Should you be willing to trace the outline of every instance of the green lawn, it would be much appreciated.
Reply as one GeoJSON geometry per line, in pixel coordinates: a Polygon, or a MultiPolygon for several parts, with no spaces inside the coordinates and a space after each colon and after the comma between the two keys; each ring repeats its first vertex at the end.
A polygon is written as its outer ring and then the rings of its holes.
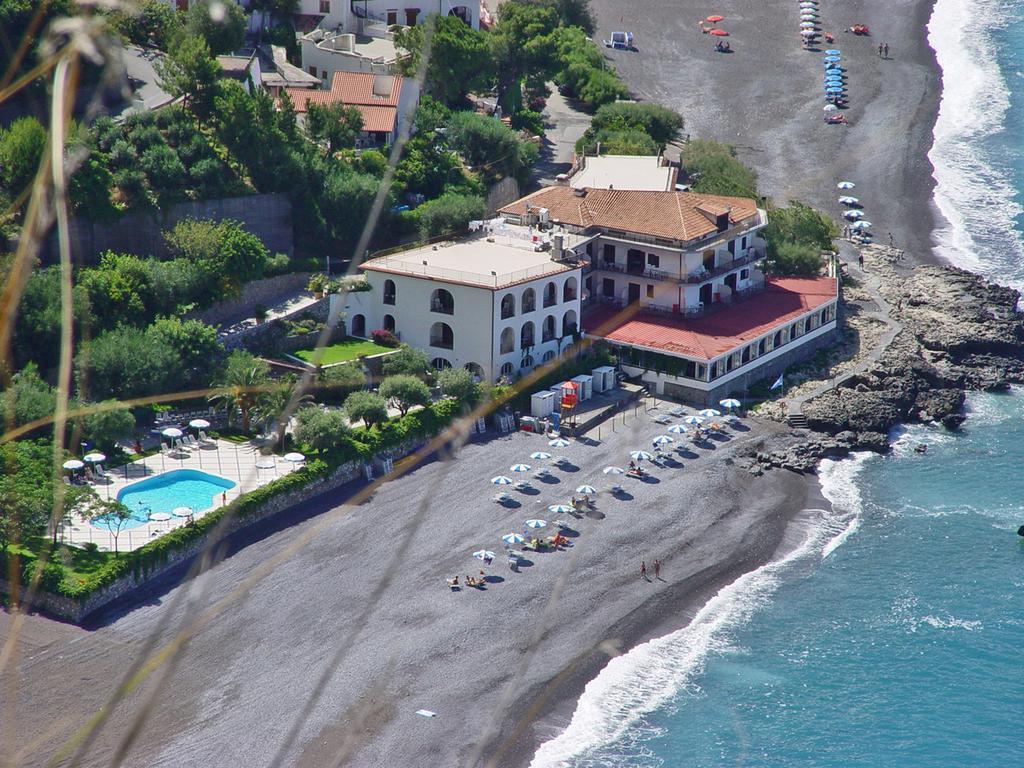
{"type": "MultiPolygon", "coordinates": [[[[320,361],[320,365],[328,365],[353,360],[361,356],[373,355],[385,352],[386,348],[369,341],[357,338],[348,337],[343,340],[324,347],[320,361]]],[[[313,360],[315,349],[311,348],[298,350],[292,353],[296,357],[308,362],[313,360]]]]}
{"type": "MultiPolygon", "coordinates": [[[[81,579],[97,571],[114,558],[113,552],[84,549],[77,547],[63,547],[59,545],[51,554],[51,562],[63,566],[65,570],[72,579],[81,579]]],[[[13,545],[8,545],[8,552],[15,552],[19,551],[28,554],[38,556],[45,550],[49,543],[44,537],[33,537],[17,547],[13,545]]]]}

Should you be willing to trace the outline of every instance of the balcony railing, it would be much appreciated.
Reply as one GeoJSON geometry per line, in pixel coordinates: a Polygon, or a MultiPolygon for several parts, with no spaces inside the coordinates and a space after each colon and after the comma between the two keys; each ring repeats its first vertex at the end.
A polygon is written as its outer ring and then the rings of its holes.
{"type": "Polygon", "coordinates": [[[450,315],[454,315],[454,308],[453,304],[437,300],[432,300],[430,306],[432,312],[450,315]]]}
{"type": "Polygon", "coordinates": [[[631,270],[620,264],[597,261],[592,266],[592,271],[603,271],[636,276],[654,280],[674,282],[680,284],[697,284],[702,283],[753,263],[765,257],[765,252],[750,248],[748,254],[712,269],[686,275],[682,277],[663,270],[647,268],[641,271],[631,270]]]}
{"type": "MultiPolygon", "coordinates": [[[[734,291],[728,300],[721,301],[706,305],[702,303],[694,306],[674,306],[631,302],[638,305],[638,310],[651,313],[683,319],[689,319],[707,316],[731,307],[761,292],[764,288],[765,283],[762,279],[756,284],[744,289],[734,291]]],[[[584,301],[584,306],[595,305],[606,305],[621,308],[627,307],[631,303],[622,298],[599,295],[593,295],[584,301]]]]}

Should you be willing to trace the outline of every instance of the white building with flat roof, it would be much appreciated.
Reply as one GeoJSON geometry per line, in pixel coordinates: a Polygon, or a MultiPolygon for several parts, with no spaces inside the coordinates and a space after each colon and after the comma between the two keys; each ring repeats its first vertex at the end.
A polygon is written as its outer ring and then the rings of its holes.
{"type": "Polygon", "coordinates": [[[425,351],[434,368],[464,367],[486,381],[513,378],[556,356],[578,338],[581,307],[581,275],[583,263],[573,252],[563,249],[563,240],[525,228],[498,226],[494,233],[402,251],[369,260],[361,265],[371,290],[346,294],[344,307],[340,305],[341,295],[332,296],[331,321],[344,311],[347,333],[363,338],[376,329],[388,329],[403,342],[425,351]]]}
{"type": "Polygon", "coordinates": [[[569,186],[578,189],[589,188],[623,190],[674,191],[677,179],[677,169],[670,165],[663,156],[640,156],[601,155],[579,157],[577,168],[567,179],[569,186]]]}

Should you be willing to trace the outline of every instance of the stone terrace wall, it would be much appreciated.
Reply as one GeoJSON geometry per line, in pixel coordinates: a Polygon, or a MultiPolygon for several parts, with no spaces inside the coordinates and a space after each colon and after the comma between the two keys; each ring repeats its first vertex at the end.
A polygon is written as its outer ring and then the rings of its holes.
{"type": "MultiPolygon", "coordinates": [[[[240,197],[178,203],[162,211],[145,211],[127,214],[111,222],[94,222],[81,218],[71,219],[70,232],[73,256],[82,264],[92,264],[98,262],[100,255],[107,250],[164,258],[169,255],[162,233],[184,218],[211,219],[233,219],[241,222],[245,229],[259,237],[271,253],[293,253],[292,212],[290,201],[284,194],[262,194],[240,197]]],[[[59,246],[55,235],[51,235],[40,250],[43,261],[56,262],[59,258],[59,246]]]]}
{"type": "Polygon", "coordinates": [[[227,322],[233,322],[250,316],[256,304],[270,305],[289,293],[298,293],[304,290],[312,273],[306,272],[296,272],[252,281],[244,285],[239,296],[216,304],[208,308],[187,313],[187,317],[201,320],[211,325],[220,325],[227,322]]]}

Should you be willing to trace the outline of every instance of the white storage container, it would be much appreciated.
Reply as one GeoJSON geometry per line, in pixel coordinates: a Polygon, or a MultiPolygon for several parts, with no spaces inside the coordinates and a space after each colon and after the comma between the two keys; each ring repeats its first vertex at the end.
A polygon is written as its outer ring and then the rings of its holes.
{"type": "Polygon", "coordinates": [[[616,382],[615,375],[615,368],[611,366],[604,366],[593,369],[592,373],[593,379],[593,388],[594,392],[602,392],[615,389],[616,382]]]}
{"type": "Polygon", "coordinates": [[[581,402],[590,399],[593,394],[593,377],[589,375],[581,375],[573,378],[572,381],[577,384],[577,390],[578,398],[581,402]]]}
{"type": "Polygon", "coordinates": [[[549,415],[556,409],[558,397],[555,392],[549,391],[542,391],[533,394],[531,397],[531,414],[534,418],[539,419],[545,418],[549,415]]]}

